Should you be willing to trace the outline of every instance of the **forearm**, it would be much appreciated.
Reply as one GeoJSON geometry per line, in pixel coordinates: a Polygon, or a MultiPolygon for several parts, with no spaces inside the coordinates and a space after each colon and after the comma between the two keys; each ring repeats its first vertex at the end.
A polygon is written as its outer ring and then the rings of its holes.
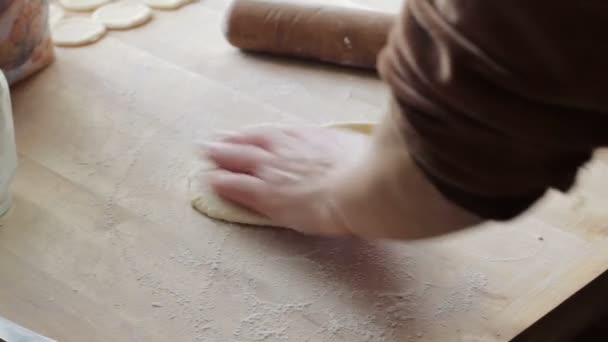
{"type": "Polygon", "coordinates": [[[355,168],[345,171],[337,179],[332,192],[336,215],[341,215],[336,219],[343,225],[343,229],[364,238],[416,239],[440,235],[475,225],[481,222],[481,219],[446,200],[427,179],[410,156],[404,136],[400,129],[402,117],[399,107],[394,105],[374,133],[372,145],[367,154],[355,168]],[[349,213],[347,217],[340,213],[349,213]]]}

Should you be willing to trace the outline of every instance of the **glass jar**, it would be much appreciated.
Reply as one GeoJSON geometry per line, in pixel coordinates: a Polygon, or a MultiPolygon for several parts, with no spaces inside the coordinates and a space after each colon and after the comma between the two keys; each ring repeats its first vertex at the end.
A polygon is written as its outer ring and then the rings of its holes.
{"type": "Polygon", "coordinates": [[[28,77],[51,63],[54,58],[54,51],[49,26],[49,0],[0,0],[0,67],[11,85],[28,77]]]}
{"type": "Polygon", "coordinates": [[[17,163],[16,146],[15,141],[11,101],[8,83],[3,73],[0,71],[0,217],[7,212],[11,205],[11,197],[10,186],[16,171],[17,163]]]}

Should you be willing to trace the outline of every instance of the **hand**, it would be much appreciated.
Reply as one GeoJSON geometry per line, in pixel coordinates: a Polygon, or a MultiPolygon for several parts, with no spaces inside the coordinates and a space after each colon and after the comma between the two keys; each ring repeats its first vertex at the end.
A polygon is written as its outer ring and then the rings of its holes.
{"type": "Polygon", "coordinates": [[[247,129],[234,133],[228,134],[218,141],[204,145],[204,155],[217,165],[220,171],[209,174],[208,181],[213,189],[219,196],[266,216],[278,225],[307,234],[322,235],[350,235],[351,233],[340,219],[349,213],[337,212],[332,191],[332,187],[341,174],[351,172],[366,153],[370,145],[370,138],[365,135],[348,131],[315,127],[288,127],[267,126],[247,129]]]}

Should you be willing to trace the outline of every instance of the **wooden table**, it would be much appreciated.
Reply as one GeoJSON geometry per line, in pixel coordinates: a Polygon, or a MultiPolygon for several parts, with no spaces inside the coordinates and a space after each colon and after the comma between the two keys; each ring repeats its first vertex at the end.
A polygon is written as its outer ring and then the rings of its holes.
{"type": "MultiPolygon", "coordinates": [[[[599,157],[582,175],[578,189],[568,196],[552,193],[536,209],[509,225],[488,224],[475,230],[435,240],[404,243],[373,243],[305,238],[285,231],[246,228],[212,221],[191,210],[187,177],[195,161],[191,142],[210,138],[213,131],[266,122],[307,123],[378,118],[386,106],[387,89],[372,75],[312,64],[242,55],[225,43],[220,30],[225,1],[204,0],[174,12],[157,12],[152,23],[133,31],[113,32],[93,46],[75,49],[57,49],[57,61],[42,73],[12,90],[20,163],[14,188],[16,205],[0,222],[0,315],[59,341],[452,341],[504,341],[515,336],[608,268],[608,158],[599,157]]],[[[397,0],[369,3],[393,7],[397,0]]]]}

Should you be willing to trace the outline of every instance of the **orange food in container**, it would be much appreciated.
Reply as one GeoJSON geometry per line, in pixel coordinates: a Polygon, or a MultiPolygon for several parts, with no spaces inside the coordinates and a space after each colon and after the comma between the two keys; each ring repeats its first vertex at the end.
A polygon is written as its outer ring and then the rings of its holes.
{"type": "Polygon", "coordinates": [[[5,75],[10,85],[14,84],[34,74],[50,64],[54,58],[54,53],[48,21],[49,15],[49,0],[0,0],[0,68],[5,75]]]}

